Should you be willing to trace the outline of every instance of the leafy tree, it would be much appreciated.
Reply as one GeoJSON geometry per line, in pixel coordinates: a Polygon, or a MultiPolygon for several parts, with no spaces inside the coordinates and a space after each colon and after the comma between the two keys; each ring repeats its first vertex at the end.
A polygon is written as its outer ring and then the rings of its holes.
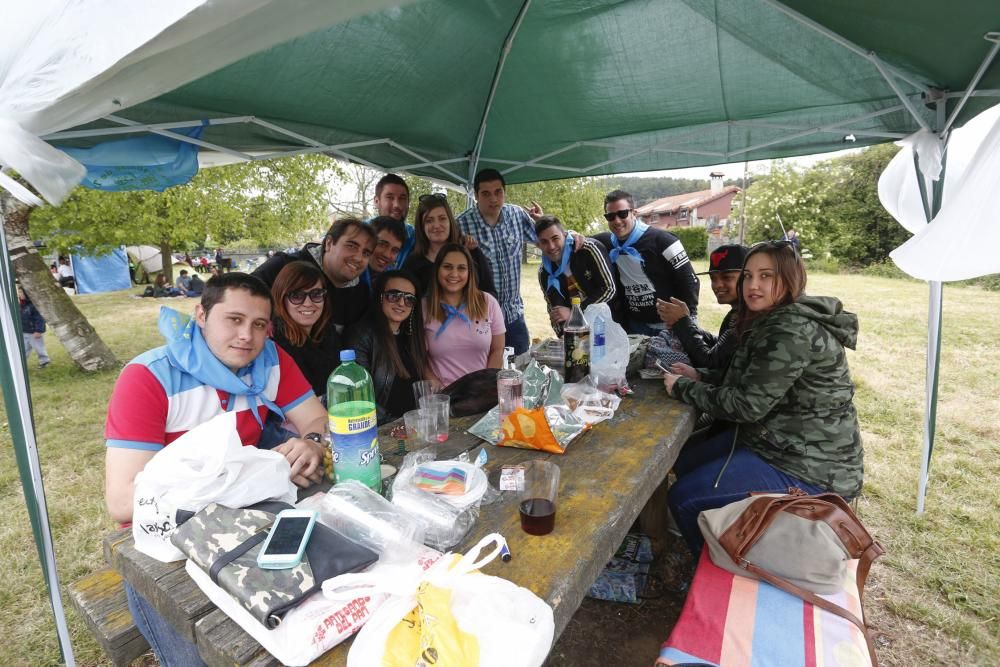
{"type": "Polygon", "coordinates": [[[813,169],[801,171],[783,161],[775,161],[767,175],[759,176],[746,193],[746,215],[747,225],[745,240],[748,244],[763,240],[782,238],[785,229],[793,229],[797,231],[804,250],[810,250],[814,255],[826,252],[829,244],[829,204],[832,194],[833,184],[823,170],[813,169]]]}
{"type": "MultiPolygon", "coordinates": [[[[210,243],[221,245],[239,239],[253,239],[262,247],[289,244],[297,232],[322,229],[326,226],[327,184],[339,169],[331,159],[321,155],[309,155],[276,160],[245,162],[200,171],[189,184],[173,187],[161,192],[148,191],[106,192],[77,188],[61,207],[40,209],[31,216],[34,236],[61,251],[76,247],[95,253],[105,252],[120,245],[148,244],[158,246],[166,259],[174,249],[188,249],[210,243]]],[[[171,263],[164,263],[164,273],[171,279],[171,263]]]]}

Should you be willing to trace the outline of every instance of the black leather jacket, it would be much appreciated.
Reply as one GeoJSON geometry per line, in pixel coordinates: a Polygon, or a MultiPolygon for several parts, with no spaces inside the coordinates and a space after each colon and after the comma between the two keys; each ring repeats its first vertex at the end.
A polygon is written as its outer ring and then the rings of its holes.
{"type": "Polygon", "coordinates": [[[356,362],[367,370],[372,377],[377,408],[377,420],[380,425],[397,419],[403,415],[392,414],[387,408],[393,384],[396,378],[396,371],[389,357],[381,352],[371,321],[367,318],[352,330],[350,337],[351,345],[356,355],[356,362]]]}

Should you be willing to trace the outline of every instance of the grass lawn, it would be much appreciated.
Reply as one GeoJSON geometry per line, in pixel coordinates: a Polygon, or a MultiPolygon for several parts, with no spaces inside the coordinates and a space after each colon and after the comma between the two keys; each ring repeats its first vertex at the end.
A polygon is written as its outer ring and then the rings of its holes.
{"type": "MultiPolygon", "coordinates": [[[[923,415],[926,331],[927,289],[923,283],[865,276],[815,274],[809,277],[809,293],[839,296],[861,319],[859,349],[850,356],[866,450],[866,481],[859,508],[862,519],[887,547],[887,555],[874,566],[867,590],[867,608],[871,621],[884,636],[879,653],[883,665],[1000,664],[1000,484],[1000,401],[996,377],[1000,377],[1000,293],[973,288],[946,288],[937,444],[926,514],[918,517],[914,511],[923,415]]],[[[30,376],[37,430],[59,570],[64,585],[102,566],[101,538],[114,527],[103,508],[103,425],[107,401],[117,373],[86,375],[76,370],[53,335],[46,336],[53,364],[41,371],[33,359],[30,376]]],[[[0,429],[0,505],[10,508],[0,531],[3,586],[0,590],[0,665],[50,665],[60,661],[54,628],[26,513],[5,420],[0,429]]],[[[124,361],[161,342],[154,325],[160,303],[190,310],[192,299],[132,299],[129,292],[73,297],[118,358],[124,361]]],[[[550,332],[535,278],[536,265],[529,265],[522,281],[532,337],[546,337],[550,332]]],[[[81,665],[104,664],[102,654],[80,620],[69,610],[76,658],[81,665]]],[[[717,329],[723,313],[703,281],[701,324],[711,330],[717,329]]],[[[650,664],[654,656],[636,656],[635,664],[650,664]]]]}

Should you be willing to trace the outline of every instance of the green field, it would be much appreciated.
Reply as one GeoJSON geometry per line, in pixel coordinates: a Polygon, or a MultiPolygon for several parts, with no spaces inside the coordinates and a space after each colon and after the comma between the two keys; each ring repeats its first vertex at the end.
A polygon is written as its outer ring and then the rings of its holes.
{"type": "MultiPolygon", "coordinates": [[[[883,665],[1000,664],[1000,484],[1000,394],[997,379],[1000,374],[1000,293],[973,288],[946,288],[938,435],[926,514],[914,514],[923,413],[927,306],[927,289],[924,283],[866,276],[817,274],[810,276],[809,293],[839,296],[861,319],[859,350],[850,356],[866,450],[866,483],[858,508],[863,520],[887,547],[887,555],[875,565],[866,593],[869,619],[884,636],[879,651],[883,665]]],[[[75,369],[53,335],[46,335],[53,364],[41,371],[33,359],[30,374],[39,446],[62,585],[102,566],[101,538],[114,527],[103,508],[103,427],[106,405],[116,374],[85,375],[75,369]]],[[[4,586],[0,591],[0,665],[50,665],[60,661],[53,623],[30,530],[5,420],[0,431],[0,503],[10,509],[0,531],[4,586]]],[[[189,309],[194,302],[182,299],[133,299],[128,292],[73,298],[119,358],[124,361],[161,342],[154,328],[159,304],[189,309]]],[[[544,337],[550,334],[532,266],[528,266],[522,282],[532,337],[544,337]]],[[[102,654],[79,619],[69,611],[74,647],[79,665],[102,664],[102,654]]],[[[701,323],[708,329],[717,328],[723,314],[703,282],[701,323]]],[[[654,656],[644,656],[634,664],[651,664],[654,656]]]]}

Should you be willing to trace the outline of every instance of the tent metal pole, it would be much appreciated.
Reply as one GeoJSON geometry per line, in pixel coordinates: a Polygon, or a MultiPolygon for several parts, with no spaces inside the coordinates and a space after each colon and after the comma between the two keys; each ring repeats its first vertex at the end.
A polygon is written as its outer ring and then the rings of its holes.
{"type": "Polygon", "coordinates": [[[578,141],[573,143],[522,163],[518,164],[507,169],[502,172],[504,175],[510,173],[524,167],[536,165],[547,159],[563,153],[581,146],[583,142],[578,141]]]}
{"type": "Polygon", "coordinates": [[[470,158],[469,174],[467,183],[472,185],[480,160],[480,155],[484,141],[490,112],[494,100],[506,59],[510,52],[515,37],[531,4],[531,0],[524,0],[522,5],[504,42],[494,74],[490,89],[482,115],[478,132],[470,158]]]}
{"type": "MultiPolygon", "coordinates": [[[[329,152],[334,153],[350,161],[381,171],[382,167],[361,158],[354,156],[339,148],[331,147],[326,147],[323,143],[316,140],[266,121],[254,117],[250,122],[273,131],[280,134],[291,137],[311,146],[328,148],[324,152],[329,152]]],[[[384,138],[381,142],[387,141],[384,138]]]]}
{"type": "MultiPolygon", "coordinates": [[[[427,160],[427,158],[408,148],[389,139],[388,145],[410,156],[419,160],[427,160]]],[[[457,182],[461,182],[461,177],[454,173],[437,164],[430,163],[430,166],[432,166],[443,173],[453,178],[457,182]]]]}
{"type": "Polygon", "coordinates": [[[894,77],[889,71],[886,64],[878,57],[873,56],[871,60],[883,78],[904,105],[910,114],[920,125],[925,130],[930,130],[930,126],[899,86],[894,77]]]}
{"type": "MultiPolygon", "coordinates": [[[[872,63],[877,57],[874,52],[866,50],[842,36],[838,34],[776,0],[760,0],[765,4],[769,5],[803,25],[821,34],[872,63]]],[[[897,77],[913,86],[922,92],[929,95],[932,91],[929,87],[912,76],[885,63],[885,67],[897,77]]]]}
{"type": "Polygon", "coordinates": [[[469,159],[466,157],[457,157],[441,160],[431,161],[427,161],[396,166],[389,168],[389,172],[404,171],[435,165],[444,164],[452,164],[460,162],[465,162],[469,159]]]}
{"type": "Polygon", "coordinates": [[[589,171],[634,157],[641,154],[650,152],[651,148],[646,148],[627,154],[623,156],[591,165],[582,169],[584,173],[589,171]]]}
{"type": "MultiPolygon", "coordinates": [[[[927,487],[929,483],[929,471],[936,432],[936,418],[940,372],[941,336],[943,317],[943,283],[939,281],[929,281],[927,365],[926,369],[924,429],[922,443],[921,469],[918,480],[917,515],[924,512],[927,487]]],[[[942,168],[938,179],[929,189],[919,169],[918,156],[914,154],[914,166],[919,188],[924,202],[925,216],[929,225],[941,209],[947,164],[947,141],[942,158],[942,168]]],[[[945,121],[945,100],[938,100],[936,104],[936,125],[941,128],[945,121]]]]}
{"type": "MultiPolygon", "coordinates": [[[[27,509],[45,581],[47,585],[58,638],[63,659],[67,665],[75,665],[75,661],[63,604],[51,533],[34,428],[30,394],[20,326],[14,315],[14,303],[16,299],[14,276],[5,232],[0,229],[0,309],[0,335],[5,352],[4,359],[0,361],[0,379],[9,429],[18,466],[27,509]]],[[[0,209],[0,228],[3,224],[3,211],[0,209]]]]}
{"type": "Polygon", "coordinates": [[[995,58],[1000,49],[1000,32],[990,32],[983,36],[988,41],[993,41],[993,46],[987,54],[974,75],[956,106],[947,120],[942,130],[942,135],[946,136],[965,104],[984,74],[995,58]]]}
{"type": "Polygon", "coordinates": [[[254,116],[238,116],[212,119],[180,121],[151,124],[136,124],[125,127],[120,127],[58,132],[41,137],[44,140],[49,142],[59,140],[136,133],[161,129],[165,130],[195,127],[202,125],[220,125],[253,122],[254,116]]]}
{"type": "MultiPolygon", "coordinates": [[[[196,138],[176,133],[172,131],[160,129],[149,129],[150,133],[162,136],[173,140],[191,144],[234,156],[245,161],[249,161],[253,160],[253,156],[240,151],[209,142],[196,138]]],[[[109,115],[104,118],[113,122],[128,126],[140,125],[140,123],[124,118],[113,115],[109,115]]]]}

